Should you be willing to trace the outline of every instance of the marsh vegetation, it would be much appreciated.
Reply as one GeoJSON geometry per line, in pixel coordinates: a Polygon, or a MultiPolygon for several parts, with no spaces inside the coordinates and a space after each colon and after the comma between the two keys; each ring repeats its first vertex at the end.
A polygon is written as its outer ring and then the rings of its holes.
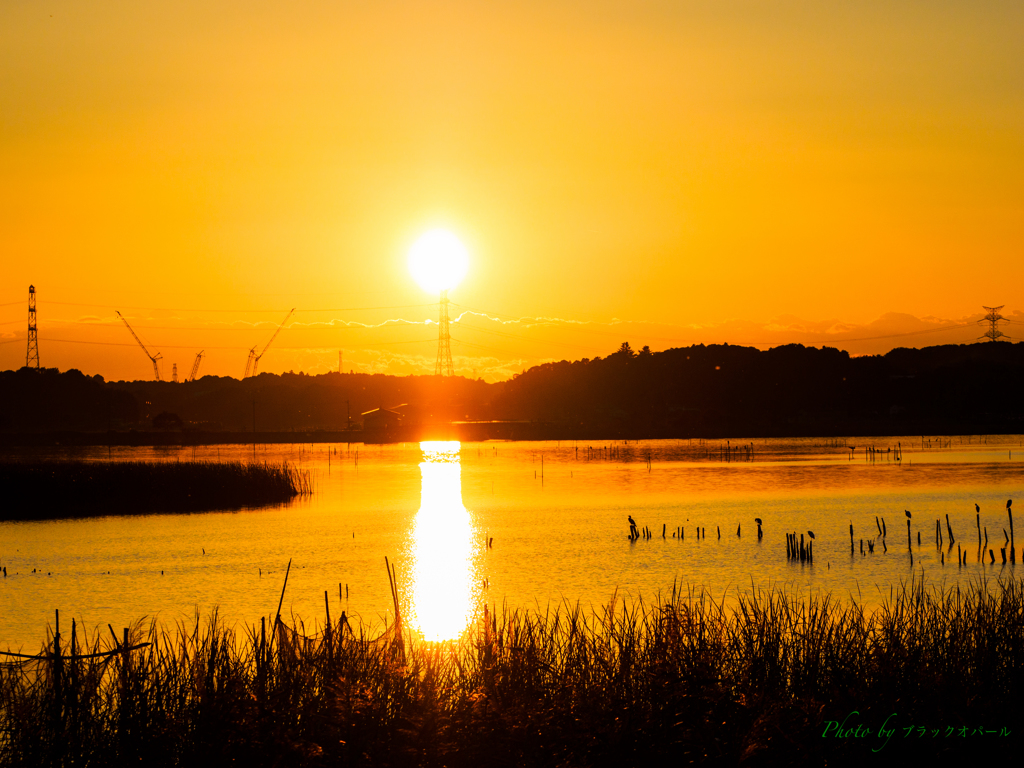
{"type": "Polygon", "coordinates": [[[309,472],[298,470],[284,463],[278,465],[266,463],[187,461],[181,462],[40,460],[22,461],[7,459],[0,463],[0,487],[4,488],[5,501],[0,521],[21,521],[170,512],[195,512],[263,506],[284,503],[298,495],[312,493],[312,478],[309,472]]]}
{"type": "Polygon", "coordinates": [[[87,638],[78,630],[50,642],[37,659],[10,658],[0,669],[0,763],[7,765],[186,765],[601,766],[707,764],[846,764],[935,757],[983,758],[1010,752],[1017,738],[993,735],[1001,728],[1017,729],[1024,672],[1024,586],[1019,580],[932,593],[919,583],[903,585],[875,612],[829,596],[797,596],[776,590],[750,592],[728,607],[705,592],[676,593],[660,604],[615,604],[593,612],[572,605],[553,611],[511,610],[483,614],[459,641],[425,644],[394,623],[372,640],[367,629],[328,620],[314,631],[297,624],[272,631],[270,622],[237,633],[212,617],[172,628],[141,624],[121,636],[103,630],[87,638]],[[883,740],[822,738],[827,724],[852,712],[875,728],[894,712],[895,734],[877,754],[883,740]],[[993,729],[987,737],[907,739],[903,728],[908,727],[993,729]]]}

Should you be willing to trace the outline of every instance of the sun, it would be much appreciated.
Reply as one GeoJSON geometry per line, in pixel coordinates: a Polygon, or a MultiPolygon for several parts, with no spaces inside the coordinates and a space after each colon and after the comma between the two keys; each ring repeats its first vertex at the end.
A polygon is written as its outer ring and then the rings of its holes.
{"type": "Polygon", "coordinates": [[[410,249],[408,257],[409,270],[416,282],[426,291],[435,294],[450,290],[460,283],[468,271],[469,261],[468,251],[455,235],[445,229],[434,229],[425,233],[417,239],[410,249]]]}

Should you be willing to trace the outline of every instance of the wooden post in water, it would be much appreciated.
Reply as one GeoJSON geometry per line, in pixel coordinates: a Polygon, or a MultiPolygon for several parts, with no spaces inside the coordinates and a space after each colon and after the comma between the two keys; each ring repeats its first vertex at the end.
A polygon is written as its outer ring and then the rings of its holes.
{"type": "Polygon", "coordinates": [[[951,544],[955,543],[955,539],[953,534],[951,528],[948,517],[948,512],[945,516],[947,528],[951,544]]]}
{"type": "Polygon", "coordinates": [[[265,617],[261,617],[260,651],[259,657],[261,666],[265,663],[266,646],[265,617]]]}
{"type": "Polygon", "coordinates": [[[737,531],[737,535],[739,538],[741,534],[740,531],[740,526],[738,523],[737,531]]]}
{"type": "Polygon", "coordinates": [[[59,609],[55,609],[55,625],[53,645],[54,702],[56,719],[59,720],[61,707],[63,698],[62,691],[62,671],[59,622],[59,609]]]}
{"type": "Polygon", "coordinates": [[[326,618],[325,635],[325,639],[327,643],[329,654],[331,651],[332,645],[331,628],[332,628],[330,615],[328,590],[325,590],[324,594],[325,600],[326,618]]]}
{"type": "Polygon", "coordinates": [[[74,617],[72,620],[72,628],[70,648],[70,663],[69,668],[71,679],[71,689],[76,692],[71,699],[71,706],[77,711],[78,699],[77,693],[78,689],[77,683],[78,679],[77,672],[77,662],[75,658],[77,654],[76,629],[76,623],[74,617]]]}
{"type": "Polygon", "coordinates": [[[293,559],[290,558],[286,571],[286,575],[284,581],[276,615],[273,630],[276,637],[277,631],[277,625],[280,619],[280,614],[283,603],[284,596],[290,571],[290,566],[293,559]]]}
{"type": "Polygon", "coordinates": [[[122,656],[122,682],[123,686],[122,693],[122,701],[128,698],[129,692],[130,669],[129,636],[129,628],[124,626],[123,631],[122,656]]]}
{"type": "Polygon", "coordinates": [[[718,539],[720,539],[721,538],[720,527],[719,525],[717,528],[718,539]]]}
{"type": "Polygon", "coordinates": [[[909,511],[906,511],[905,514],[907,515],[908,547],[908,551],[912,551],[911,530],[911,517],[909,511]]]}
{"type": "Polygon", "coordinates": [[[854,552],[854,534],[853,527],[851,522],[849,527],[851,546],[851,556],[854,552]]]}
{"type": "Polygon", "coordinates": [[[662,534],[663,540],[666,536],[666,524],[663,523],[663,530],[662,534]]]}
{"type": "Polygon", "coordinates": [[[1009,520],[1010,534],[1010,560],[1011,564],[1015,564],[1015,552],[1013,530],[1012,509],[1011,511],[1012,500],[1008,500],[1006,506],[1009,520]]]}

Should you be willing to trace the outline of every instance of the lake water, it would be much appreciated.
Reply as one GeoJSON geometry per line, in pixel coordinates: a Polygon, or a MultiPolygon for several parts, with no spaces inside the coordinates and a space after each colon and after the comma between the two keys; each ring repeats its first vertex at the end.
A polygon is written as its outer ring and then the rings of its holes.
{"type": "MultiPolygon", "coordinates": [[[[282,613],[303,620],[308,630],[323,622],[326,590],[333,619],[342,612],[377,626],[394,612],[384,557],[395,565],[402,611],[427,638],[457,636],[484,602],[501,607],[553,607],[565,601],[598,607],[613,596],[653,598],[670,593],[674,584],[706,588],[720,598],[754,587],[780,586],[797,592],[826,591],[874,605],[914,574],[937,586],[1014,573],[1001,562],[1007,499],[1024,499],[1024,438],[975,436],[943,438],[884,437],[850,439],[856,450],[826,439],[759,440],[722,442],[679,441],[422,444],[256,446],[256,459],[293,464],[314,474],[316,493],[285,506],[248,511],[0,524],[0,562],[9,572],[0,582],[0,648],[38,650],[59,608],[65,633],[72,617],[91,631],[154,617],[166,624],[189,623],[217,607],[227,624],[248,625],[276,612],[287,563],[293,561],[282,613]],[[786,559],[785,534],[815,532],[813,565],[786,559]],[[980,564],[975,503],[997,562],[980,564]],[[885,518],[887,553],[879,540],[873,553],[860,555],[860,539],[878,539],[875,517],[885,518]],[[968,548],[968,565],[958,568],[956,546],[948,550],[947,513],[957,541],[968,548]],[[655,537],[629,541],[628,515],[655,537]],[[935,520],[942,520],[945,566],[935,543],[935,520]],[[909,559],[905,509],[911,512],[913,567],[909,559]],[[902,443],[902,462],[884,449],[902,443]],[[866,444],[882,449],[872,460],[865,455],[866,444]],[[755,517],[763,520],[763,539],[757,539],[755,517]],[[850,552],[850,523],[858,546],[850,552]]],[[[124,448],[111,450],[109,459],[192,460],[194,449],[124,448]]],[[[249,460],[255,454],[252,446],[198,447],[196,460],[249,460]]],[[[18,452],[27,455],[109,460],[107,448],[18,452]]]]}

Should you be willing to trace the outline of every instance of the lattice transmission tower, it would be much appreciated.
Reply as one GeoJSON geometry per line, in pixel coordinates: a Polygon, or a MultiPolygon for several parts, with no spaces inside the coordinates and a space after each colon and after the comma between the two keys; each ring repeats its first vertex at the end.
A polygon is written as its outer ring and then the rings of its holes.
{"type": "Polygon", "coordinates": [[[1006,319],[998,312],[1006,305],[1002,305],[998,307],[992,307],[982,306],[987,312],[982,322],[987,321],[990,325],[989,330],[984,333],[982,338],[987,338],[991,341],[994,342],[1007,336],[999,330],[998,322],[1006,319]]]}
{"type": "Polygon", "coordinates": [[[442,290],[440,296],[440,309],[438,350],[435,371],[435,375],[452,377],[454,374],[450,345],[449,313],[448,308],[449,302],[447,290],[442,290]]]}
{"type": "Polygon", "coordinates": [[[34,367],[38,370],[40,366],[37,333],[36,302],[35,287],[31,284],[29,288],[28,307],[28,325],[27,344],[26,367],[32,367],[34,362],[34,367]]]}

